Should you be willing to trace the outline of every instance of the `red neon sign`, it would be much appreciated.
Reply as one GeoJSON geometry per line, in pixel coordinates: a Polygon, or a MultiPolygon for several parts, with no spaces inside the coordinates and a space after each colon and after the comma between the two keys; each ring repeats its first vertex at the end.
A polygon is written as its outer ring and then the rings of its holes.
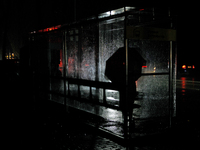
{"type": "Polygon", "coordinates": [[[59,29],[61,26],[62,25],[58,25],[56,26],[55,26],[43,29],[36,31],[38,32],[35,31],[31,32],[31,34],[36,33],[47,32],[59,29]]]}

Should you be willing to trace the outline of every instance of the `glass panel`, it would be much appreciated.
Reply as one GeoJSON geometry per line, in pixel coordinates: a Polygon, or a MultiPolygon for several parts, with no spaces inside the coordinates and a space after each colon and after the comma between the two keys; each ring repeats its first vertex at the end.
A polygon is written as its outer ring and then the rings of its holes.
{"type": "Polygon", "coordinates": [[[85,98],[88,99],[90,98],[90,87],[88,86],[80,86],[81,98],[85,98]]]}
{"type": "Polygon", "coordinates": [[[66,36],[66,50],[67,48],[66,53],[66,68],[67,72],[66,70],[66,75],[67,77],[76,78],[78,77],[78,68],[79,70],[78,65],[78,36],[73,35],[73,34],[78,31],[71,30],[69,33],[71,36],[66,36]]]}
{"type": "Polygon", "coordinates": [[[142,57],[143,57],[145,61],[146,59],[146,63],[145,67],[142,68],[142,73],[165,73],[169,72],[169,46],[170,46],[169,42],[157,41],[152,41],[144,40],[146,41],[137,40],[139,41],[133,40],[129,40],[129,47],[135,47],[139,48],[138,51],[142,57]]]}
{"type": "Polygon", "coordinates": [[[61,94],[64,94],[64,81],[61,79],[57,79],[51,78],[50,83],[51,87],[50,88],[52,89],[49,89],[53,92],[61,94]]]}
{"type": "Polygon", "coordinates": [[[92,20],[97,19],[96,16],[90,16],[92,17],[88,17],[87,20],[92,20]]]}
{"type": "Polygon", "coordinates": [[[50,100],[55,101],[59,103],[64,104],[64,97],[60,95],[56,95],[59,94],[64,94],[64,81],[60,79],[55,79],[51,78],[50,83],[50,89],[53,93],[54,94],[50,94],[50,100]]]}
{"type": "Polygon", "coordinates": [[[113,10],[111,11],[111,15],[114,15],[119,14],[124,12],[124,7],[119,9],[113,10]]]}
{"type": "Polygon", "coordinates": [[[169,112],[169,76],[167,75],[155,75],[153,76],[144,76],[140,77],[137,81],[137,92],[138,90],[140,99],[136,100],[135,99],[135,104],[137,104],[141,106],[141,107],[137,109],[134,113],[134,114],[137,119],[138,115],[140,119],[145,118],[159,117],[168,116],[169,112]]]}
{"type": "Polygon", "coordinates": [[[104,13],[99,14],[98,18],[102,18],[107,17],[111,15],[111,12],[109,11],[104,13]]]}
{"type": "Polygon", "coordinates": [[[118,18],[106,21],[100,22],[99,27],[99,80],[108,82],[110,81],[106,79],[104,74],[105,72],[106,60],[115,52],[119,49],[119,48],[124,46],[124,20],[123,22],[124,17],[119,17],[121,18],[118,18]]]}
{"type": "Polygon", "coordinates": [[[70,30],[69,33],[69,35],[73,35],[74,34],[74,30],[70,30]]]}
{"type": "Polygon", "coordinates": [[[106,99],[107,103],[112,105],[119,106],[119,92],[114,90],[106,90],[106,99]]]}
{"type": "Polygon", "coordinates": [[[100,95],[97,95],[99,100],[99,102],[103,103],[103,89],[101,88],[97,89],[95,92],[98,94],[100,95]]]}
{"type": "Polygon", "coordinates": [[[97,107],[99,106],[95,107],[93,104],[80,102],[72,99],[67,99],[66,104],[69,106],[73,107],[77,109],[83,110],[90,113],[98,115],[101,115],[103,110],[102,107],[97,107]]]}
{"type": "Polygon", "coordinates": [[[62,34],[56,34],[54,33],[49,36],[49,50],[48,55],[49,59],[50,75],[53,76],[63,76],[63,59],[62,42],[62,34]]]}
{"type": "Polygon", "coordinates": [[[103,98],[99,98],[100,89],[98,88],[92,87],[92,99],[93,99],[97,100],[98,98],[98,100],[103,98]]]}
{"type": "Polygon", "coordinates": [[[68,81],[66,81],[65,85],[66,83],[66,95],[68,95],[68,89],[69,89],[68,85],[68,81]]]}
{"type": "Polygon", "coordinates": [[[49,73],[53,76],[58,76],[62,77],[63,75],[63,52],[61,48],[61,50],[57,50],[53,49],[55,50],[51,50],[51,65],[50,63],[51,73],[49,73]]]}
{"type": "Polygon", "coordinates": [[[125,7],[126,11],[129,11],[135,9],[135,7],[125,7]]]}
{"type": "Polygon", "coordinates": [[[78,97],[78,85],[74,84],[69,84],[70,94],[70,96],[73,96],[78,97]]]}
{"type": "Polygon", "coordinates": [[[58,103],[64,104],[64,97],[59,95],[53,94],[51,94],[51,96],[50,100],[54,101],[58,103]]]}
{"type": "Polygon", "coordinates": [[[96,70],[98,63],[98,50],[97,46],[98,42],[97,40],[98,38],[96,34],[97,34],[97,29],[95,25],[90,25],[86,26],[83,26],[82,31],[82,36],[81,41],[82,47],[80,55],[81,62],[80,65],[80,78],[82,79],[91,80],[95,80],[97,76],[97,70],[96,70]]]}

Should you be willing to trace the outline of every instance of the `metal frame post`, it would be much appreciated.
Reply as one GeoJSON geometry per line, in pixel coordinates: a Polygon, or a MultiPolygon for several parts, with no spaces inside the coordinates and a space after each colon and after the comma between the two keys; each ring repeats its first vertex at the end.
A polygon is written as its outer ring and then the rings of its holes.
{"type": "MultiPolygon", "coordinates": [[[[129,55],[128,44],[128,40],[126,34],[126,27],[127,21],[127,17],[125,14],[124,27],[124,45],[126,53],[126,80],[125,87],[126,85],[125,90],[126,88],[125,97],[125,108],[127,109],[123,110],[122,110],[124,114],[124,136],[126,144],[126,149],[129,150],[130,148],[130,141],[131,137],[130,132],[130,118],[131,118],[129,114],[128,106],[128,102],[129,92],[128,94],[129,88],[129,55]]],[[[124,10],[126,14],[125,6],[124,9],[124,10]]]]}
{"type": "Polygon", "coordinates": [[[64,29],[63,36],[63,73],[64,81],[63,79],[64,85],[64,102],[65,112],[69,111],[68,110],[66,102],[66,32],[64,29]]]}
{"type": "Polygon", "coordinates": [[[173,67],[172,65],[173,61],[172,63],[173,50],[172,41],[170,41],[170,48],[169,61],[170,59],[169,64],[169,118],[170,116],[169,121],[169,127],[173,126],[172,125],[172,121],[173,109],[173,67]]]}
{"type": "MultiPolygon", "coordinates": [[[[170,41],[169,60],[169,126],[171,129],[172,125],[173,109],[173,41],[170,41]]],[[[170,19],[171,17],[171,11],[169,7],[168,14],[170,19]]],[[[172,20],[171,18],[170,26],[171,30],[173,27],[173,25],[172,20]]]]}

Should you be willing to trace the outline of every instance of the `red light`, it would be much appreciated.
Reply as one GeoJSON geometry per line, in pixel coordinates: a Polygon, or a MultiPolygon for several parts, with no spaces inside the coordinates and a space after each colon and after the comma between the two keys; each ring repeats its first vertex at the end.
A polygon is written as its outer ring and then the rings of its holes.
{"type": "Polygon", "coordinates": [[[147,68],[147,66],[142,66],[142,68],[147,68]]]}
{"type": "Polygon", "coordinates": [[[139,11],[144,11],[144,9],[139,9],[139,11]]]}
{"type": "Polygon", "coordinates": [[[195,69],[195,67],[196,66],[192,65],[192,69],[195,69]]]}
{"type": "Polygon", "coordinates": [[[54,27],[55,30],[60,28],[61,26],[62,25],[58,25],[54,27]]]}
{"type": "Polygon", "coordinates": [[[43,30],[43,32],[47,32],[48,30],[48,28],[47,28],[43,30]]]}
{"type": "Polygon", "coordinates": [[[184,65],[183,64],[182,69],[186,69],[186,65],[184,65]]]}
{"type": "MultiPolygon", "coordinates": [[[[46,32],[56,30],[60,28],[61,26],[62,25],[59,25],[55,26],[43,29],[37,31],[40,32],[46,32]]],[[[30,32],[32,33],[36,33],[35,30],[34,32],[30,32]]]]}
{"type": "Polygon", "coordinates": [[[50,27],[49,29],[48,27],[48,31],[51,31],[55,29],[54,27],[50,27]]]}
{"type": "Polygon", "coordinates": [[[62,67],[63,66],[62,59],[62,50],[60,50],[60,62],[59,67],[62,67]]]}

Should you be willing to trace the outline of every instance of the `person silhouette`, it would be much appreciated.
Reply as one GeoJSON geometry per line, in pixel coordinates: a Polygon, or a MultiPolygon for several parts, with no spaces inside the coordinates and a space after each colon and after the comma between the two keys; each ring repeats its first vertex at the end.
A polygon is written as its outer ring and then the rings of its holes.
{"type": "Polygon", "coordinates": [[[136,81],[140,78],[142,70],[142,67],[146,62],[143,58],[139,53],[140,49],[138,48],[128,48],[129,52],[128,57],[129,60],[128,65],[128,75],[126,72],[126,51],[124,47],[122,47],[117,50],[106,62],[105,76],[115,85],[119,87],[120,95],[119,107],[121,108],[124,120],[127,115],[129,115],[128,116],[130,123],[132,122],[134,102],[134,100],[137,95],[136,89],[136,85],[135,81],[136,81]]]}

